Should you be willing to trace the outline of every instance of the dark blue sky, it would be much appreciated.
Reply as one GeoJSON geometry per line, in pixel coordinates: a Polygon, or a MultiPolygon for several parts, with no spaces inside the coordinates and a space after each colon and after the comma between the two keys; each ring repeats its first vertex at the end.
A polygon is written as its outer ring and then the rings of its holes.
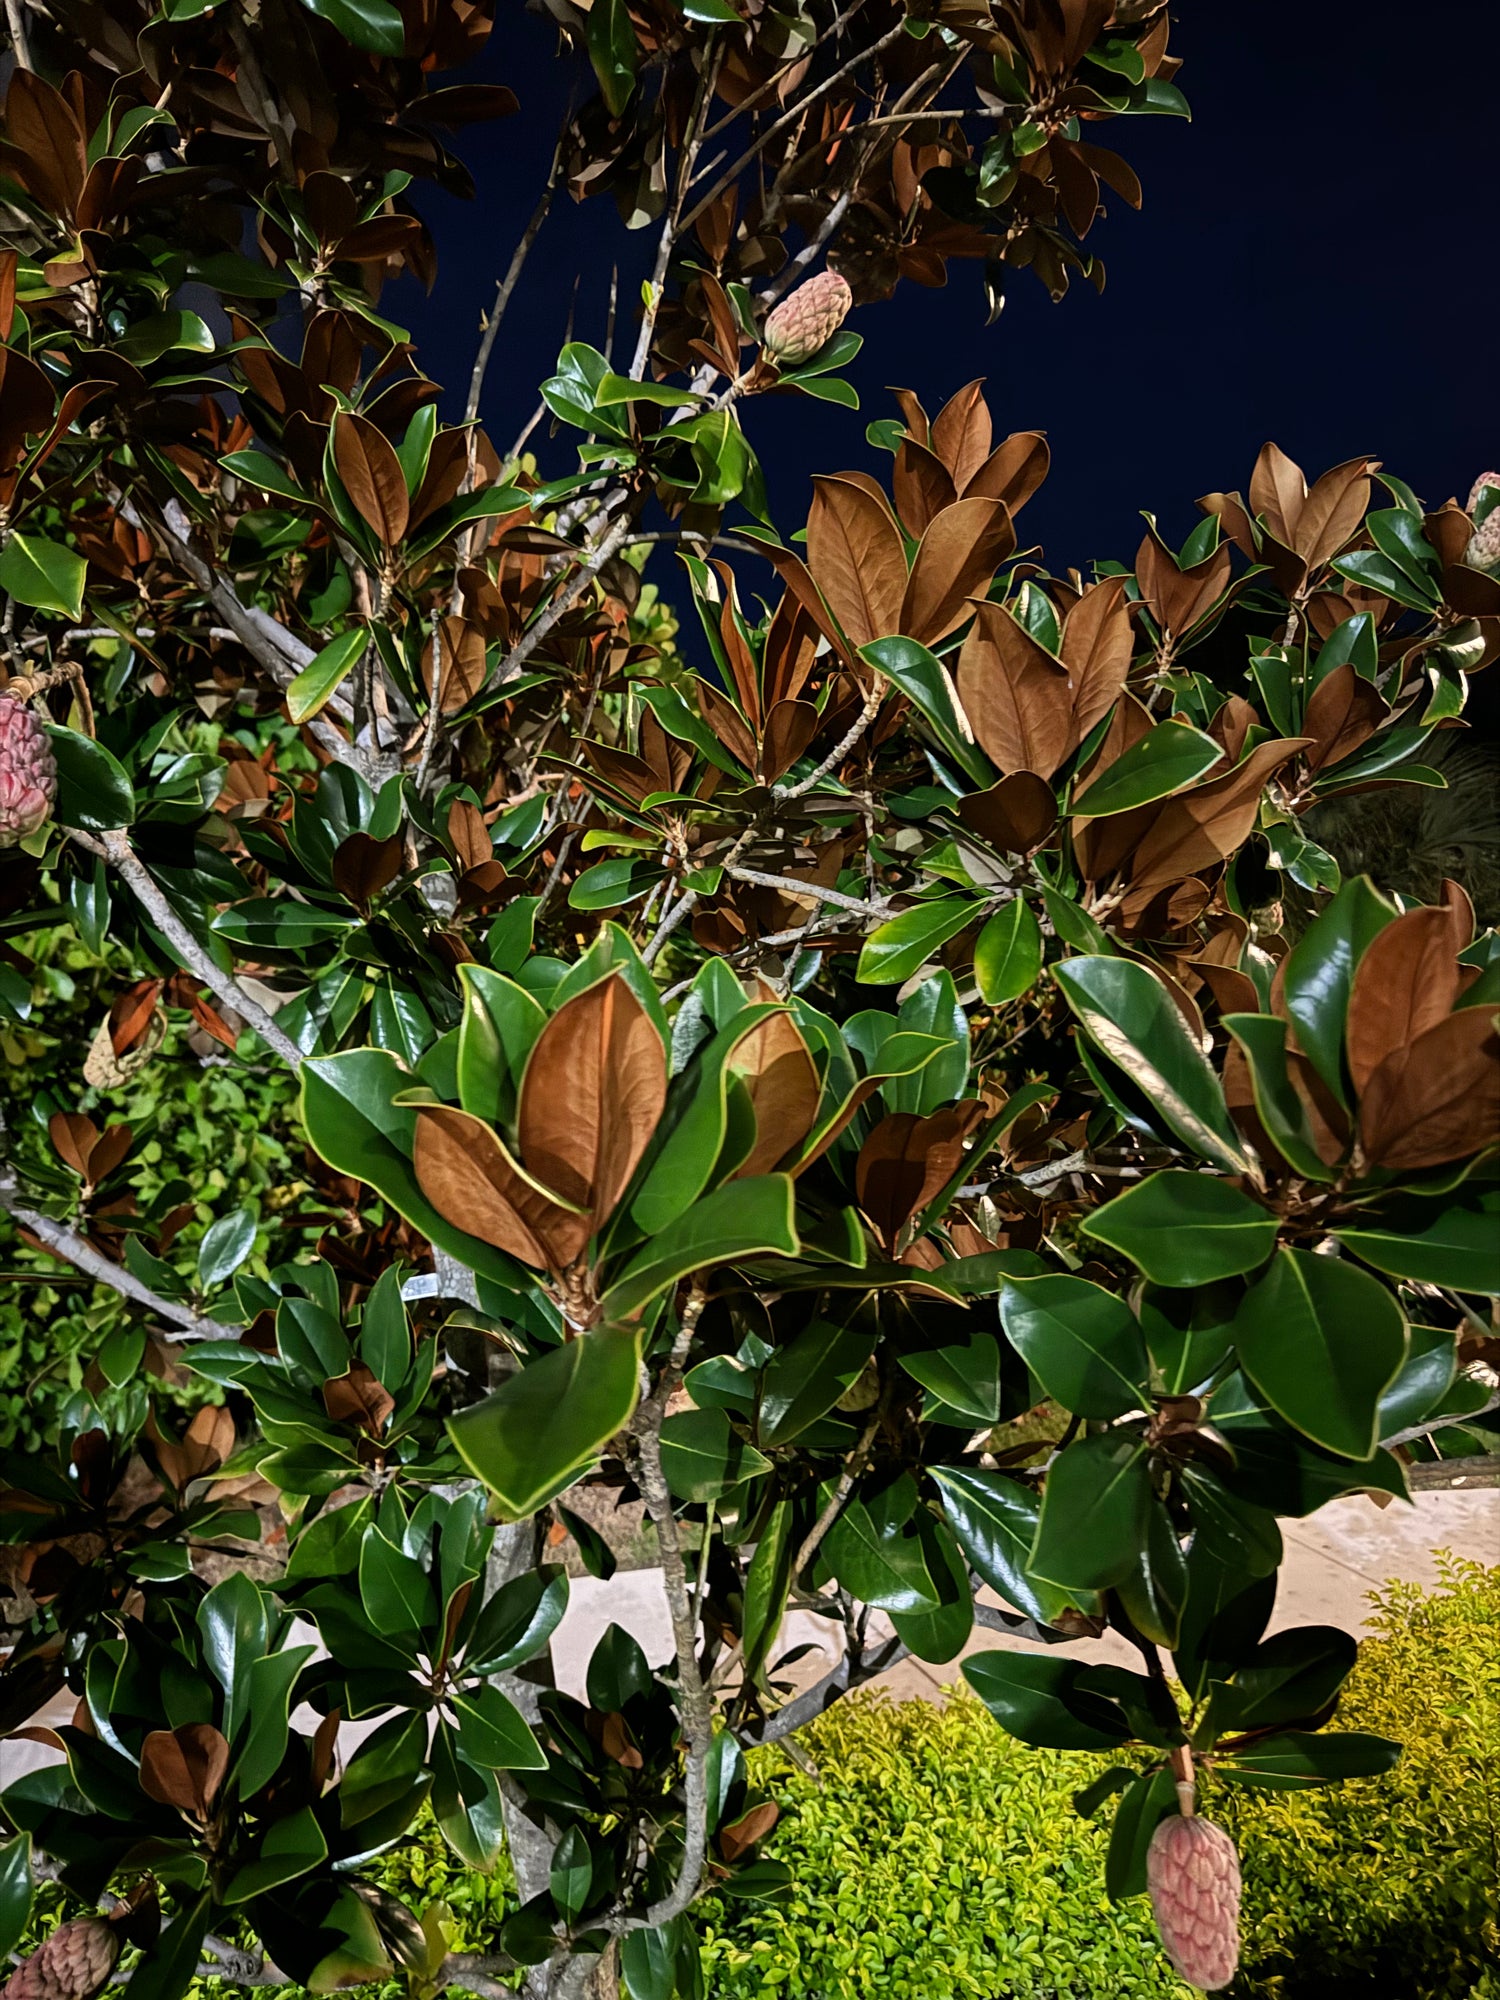
{"type": "MultiPolygon", "coordinates": [[[[1023,517],[1026,539],[1042,541],[1050,567],[1135,551],[1143,507],[1178,541],[1198,517],[1192,501],[1208,489],[1243,487],[1260,444],[1271,436],[1310,472],[1369,450],[1435,504],[1500,460],[1500,403],[1495,380],[1500,274],[1496,248],[1496,105],[1500,100],[1500,9],[1490,0],[1431,0],[1418,10],[1386,0],[1182,0],[1172,36],[1194,120],[1118,120],[1089,134],[1128,157],[1146,188],[1139,215],[1117,202],[1090,239],[1110,268],[1104,296],[1078,285],[1058,307],[1023,273],[997,325],[986,329],[978,267],[957,265],[942,292],[903,283],[891,303],[860,309],[851,322],[867,344],[850,372],[863,398],[859,413],[788,396],[753,403],[745,424],[766,465],[773,514],[784,535],[803,522],[811,473],[885,464],[863,439],[868,420],[895,413],[884,385],[912,386],[930,407],[974,375],[985,375],[998,427],[1045,429],[1053,446],[1053,475],[1023,517]]],[[[573,77],[548,24],[503,0],[483,74],[507,80],[522,99],[518,117],[458,136],[482,192],[474,203],[418,191],[437,238],[441,275],[430,300],[406,281],[387,307],[415,332],[428,371],[452,390],[446,413],[458,414],[480,317],[545,176],[552,138],[573,77]]],[[[620,260],[622,301],[634,299],[656,232],[627,235],[608,197],[556,208],[497,343],[482,415],[502,451],[527,417],[561,342],[577,275],[577,336],[601,343],[611,263],[620,260]]],[[[549,475],[573,469],[571,442],[534,440],[549,475]]]]}

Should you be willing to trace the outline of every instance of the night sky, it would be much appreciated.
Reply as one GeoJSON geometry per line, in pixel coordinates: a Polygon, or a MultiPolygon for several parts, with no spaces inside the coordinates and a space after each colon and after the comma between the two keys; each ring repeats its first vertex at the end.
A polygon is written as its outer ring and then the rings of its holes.
{"type": "MultiPolygon", "coordinates": [[[[1125,155],[1145,184],[1140,214],[1115,200],[1088,240],[1109,266],[1104,296],[1080,284],[1056,307],[1029,273],[1016,275],[1003,317],[987,329],[979,266],[954,264],[944,291],[903,283],[890,303],[859,309],[850,322],[867,343],[849,373],[862,395],[859,413],[784,395],[750,405],[746,427],[766,466],[773,517],[784,536],[804,521],[811,473],[888,464],[863,438],[868,420],[896,414],[885,385],[911,386],[931,409],[971,377],[985,375],[998,429],[1044,429],[1054,450],[1052,476],[1023,517],[1024,540],[1041,542],[1051,568],[1135,551],[1143,508],[1156,513],[1169,540],[1180,540],[1199,517],[1192,502],[1206,490],[1245,487],[1257,448],[1271,436],[1310,473],[1368,451],[1435,505],[1500,461],[1500,404],[1494,379],[1500,272],[1496,249],[1496,106],[1500,99],[1500,9],[1490,0],[1434,0],[1419,10],[1371,0],[1263,0],[1229,9],[1219,0],[1182,0],[1172,34],[1194,120],[1119,119],[1088,134],[1125,155]]],[[[506,0],[481,73],[510,83],[521,99],[520,115],[458,136],[482,193],[474,203],[415,190],[436,235],[441,272],[430,299],[409,280],[388,294],[387,309],[415,333],[427,371],[450,389],[445,415],[460,415],[480,317],[543,182],[559,115],[577,78],[546,22],[506,0]]],[[[608,196],[555,208],[498,341],[481,416],[501,451],[528,417],[562,340],[577,274],[577,336],[602,344],[611,263],[620,261],[622,301],[635,299],[657,232],[626,233],[608,196]]],[[[574,469],[570,439],[539,430],[532,442],[549,477],[574,469]]]]}

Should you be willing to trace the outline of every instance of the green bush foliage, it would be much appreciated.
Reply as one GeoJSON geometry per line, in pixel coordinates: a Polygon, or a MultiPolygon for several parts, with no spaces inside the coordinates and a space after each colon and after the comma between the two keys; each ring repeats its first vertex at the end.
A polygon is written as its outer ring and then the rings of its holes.
{"type": "MultiPolygon", "coordinates": [[[[783,1808],[767,1852],[792,1866],[794,1892],[776,1903],[716,1899],[705,1905],[702,1958],[709,2000],[1120,2000],[1188,1994],[1161,1958],[1144,1898],[1110,1907],[1103,1888],[1108,1826],[1076,1815],[1071,1798],[1107,1761],[1089,1754],[1032,1750],[1000,1731],[965,1688],[940,1706],[868,1692],[839,1705],[803,1734],[815,1774],[774,1748],[752,1758],[753,1774],[783,1808]]],[[[1500,1570],[1442,1555],[1440,1591],[1394,1581],[1377,1594],[1375,1626],[1340,1704],[1340,1723],[1400,1737],[1406,1754],[1390,1774],[1300,1793],[1253,1793],[1205,1781],[1204,1810],[1234,1833],[1245,1879],[1244,1967],[1230,2000],[1339,2000],[1401,1994],[1415,2000],[1495,2000],[1500,1921],[1500,1570]]],[[[488,1877],[462,1870],[426,1815],[412,1838],[379,1867],[380,1883],[416,1910],[441,1902],[455,1950],[485,1950],[516,1901],[505,1861],[488,1877]]]]}
{"type": "Polygon", "coordinates": [[[1500,1963],[1500,1571],[1443,1555],[1441,1592],[1393,1582],[1377,1595],[1377,1637],[1366,1642],[1339,1707],[1345,1726],[1398,1733],[1406,1748],[1395,1769],[1377,1778],[1304,1793],[1254,1794],[1223,1786],[1206,1796],[1204,1810],[1228,1826],[1239,1843],[1246,1890],[1245,1962],[1248,1970],[1233,1991],[1247,2000],[1339,2000],[1346,1995],[1420,1995],[1422,2000],[1478,2000],[1496,1991],[1495,1969],[1500,1963]]]}
{"type": "MultiPolygon", "coordinates": [[[[796,1890],[778,1905],[719,1902],[705,1925],[704,1963],[713,2000],[807,1995],[809,2000],[938,2000],[945,1995],[1030,2000],[1187,1994],[1160,1957],[1143,1897],[1110,1908],[1103,1886],[1107,1826],[1078,1819],[1070,1799],[1108,1761],[1086,1754],[1029,1750],[994,1728],[984,1708],[964,1691],[940,1708],[865,1694],[833,1710],[801,1736],[817,1766],[816,1777],[772,1751],[755,1775],[784,1807],[768,1852],[791,1864],[796,1890]]],[[[1339,1725],[1399,1737],[1406,1753],[1389,1774],[1299,1793],[1260,1793],[1205,1781],[1204,1810],[1235,1835],[1245,1878],[1243,1967],[1232,2000],[1487,1999],[1500,1937],[1500,1571],[1445,1556],[1439,1593],[1395,1582],[1378,1594],[1376,1626],[1340,1703],[1339,1725]]]]}

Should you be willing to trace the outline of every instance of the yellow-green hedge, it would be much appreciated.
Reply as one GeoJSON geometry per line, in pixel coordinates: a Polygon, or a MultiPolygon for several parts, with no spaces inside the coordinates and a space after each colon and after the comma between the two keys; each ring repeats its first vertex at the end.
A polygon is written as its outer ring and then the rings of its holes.
{"type": "MultiPolygon", "coordinates": [[[[1115,2000],[1188,1995],[1157,1952],[1144,1899],[1111,1909],[1103,1893],[1104,1828],[1077,1819],[1069,1795],[1101,1767],[1097,1758],[1027,1749],[1004,1736],[974,1698],[958,1693],[942,1708],[856,1696],[804,1734],[818,1777],[769,1752],[757,1775],[783,1801],[784,1817],[767,1849],[792,1865],[797,1889],[781,1905],[712,1904],[703,1931],[711,2000],[1115,2000]]],[[[1379,1633],[1362,1648],[1338,1721],[1401,1739],[1407,1751],[1390,1775],[1300,1793],[1253,1793],[1208,1782],[1203,1808],[1234,1831],[1245,1874],[1245,1950],[1237,2000],[1500,2000],[1500,1570],[1446,1559],[1440,1593],[1394,1584],[1379,1596],[1379,1633]]]]}

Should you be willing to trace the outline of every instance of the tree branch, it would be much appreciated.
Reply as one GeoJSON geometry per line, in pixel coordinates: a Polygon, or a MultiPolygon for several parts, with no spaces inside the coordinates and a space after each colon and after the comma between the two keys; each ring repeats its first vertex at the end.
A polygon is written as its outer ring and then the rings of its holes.
{"type": "Polygon", "coordinates": [[[295,1068],[301,1065],[302,1053],[265,1008],[214,962],[179,916],[142,862],[136,855],[124,830],[109,830],[97,838],[72,829],[72,838],[116,868],[185,968],[242,1017],[278,1056],[295,1068]]]}
{"type": "Polygon", "coordinates": [[[888,905],[873,903],[846,895],[841,892],[786,876],[759,871],[735,864],[725,866],[725,873],[735,880],[758,886],[774,888],[794,896],[807,898],[883,922],[891,915],[888,905]]]}
{"type": "Polygon", "coordinates": [[[484,380],[500,325],[531,249],[547,217],[555,195],[561,163],[561,147],[555,152],[546,184],[503,277],[498,282],[494,302],[485,323],[471,376],[464,421],[471,424],[477,420],[484,380]]]}
{"type": "Polygon", "coordinates": [[[238,1342],[243,1330],[197,1314],[191,1308],[168,1300],[153,1292],[125,1268],[112,1263],[74,1230],[25,1204],[20,1196],[14,1168],[8,1161],[0,1161],[0,1207],[53,1254],[96,1283],[105,1285],[179,1330],[172,1338],[238,1342]]]}

